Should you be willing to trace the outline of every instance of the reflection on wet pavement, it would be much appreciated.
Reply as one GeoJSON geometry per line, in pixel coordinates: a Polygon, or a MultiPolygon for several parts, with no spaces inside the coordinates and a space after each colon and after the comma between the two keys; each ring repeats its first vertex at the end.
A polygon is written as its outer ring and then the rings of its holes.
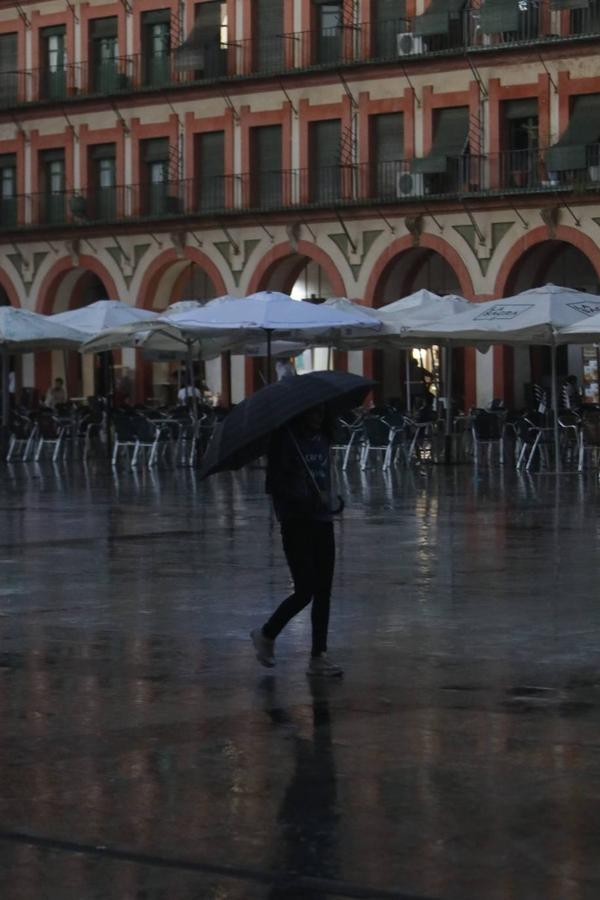
{"type": "Polygon", "coordinates": [[[434,469],[383,475],[379,470],[338,476],[349,504],[337,528],[338,557],[333,606],[331,651],[348,673],[341,683],[311,684],[304,675],[309,633],[308,615],[293,621],[278,642],[278,668],[270,675],[257,666],[246,635],[288,590],[289,578],[258,468],[200,483],[190,471],[124,473],[17,464],[0,473],[0,705],[2,717],[0,811],[1,900],[330,900],[347,897],[455,900],[594,900],[600,895],[600,653],[598,480],[576,476],[517,475],[509,470],[434,469]]]}

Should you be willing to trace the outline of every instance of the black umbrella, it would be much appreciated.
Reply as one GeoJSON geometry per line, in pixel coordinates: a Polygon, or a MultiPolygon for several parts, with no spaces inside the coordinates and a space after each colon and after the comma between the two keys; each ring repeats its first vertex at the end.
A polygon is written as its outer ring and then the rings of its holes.
{"type": "Polygon", "coordinates": [[[336,371],[318,371],[309,374],[286,377],[274,384],[264,387],[235,407],[216,428],[205,455],[200,475],[203,478],[220,471],[238,469],[266,453],[270,434],[299,415],[320,404],[326,404],[331,414],[359,405],[374,385],[373,381],[353,374],[336,371]]]}

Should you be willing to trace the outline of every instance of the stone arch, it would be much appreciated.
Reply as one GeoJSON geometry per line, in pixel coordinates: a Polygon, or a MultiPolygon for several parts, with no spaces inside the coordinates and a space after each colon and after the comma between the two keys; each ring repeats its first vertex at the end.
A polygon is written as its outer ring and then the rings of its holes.
{"type": "Polygon", "coordinates": [[[411,235],[407,235],[391,242],[375,262],[371,270],[368,280],[365,293],[365,301],[372,306],[376,305],[377,297],[386,274],[400,255],[416,249],[429,250],[439,255],[445,261],[455,274],[460,286],[461,294],[468,299],[474,299],[473,281],[466,265],[458,251],[446,241],[433,235],[423,234],[417,247],[411,235]]]}
{"type": "Polygon", "coordinates": [[[249,281],[248,292],[250,294],[265,288],[275,273],[277,269],[281,267],[283,281],[280,289],[288,293],[296,280],[307,259],[315,262],[324,270],[335,296],[346,296],[346,290],[344,281],[331,257],[324,251],[310,242],[299,240],[294,251],[289,242],[284,242],[274,247],[260,259],[249,281]],[[290,285],[286,291],[286,285],[290,285]]]}
{"type": "Polygon", "coordinates": [[[552,241],[557,241],[569,244],[585,255],[594,269],[600,282],[600,248],[592,238],[575,228],[560,225],[555,228],[554,234],[550,235],[546,226],[541,226],[522,236],[519,240],[515,242],[505,256],[499,269],[494,288],[494,297],[505,297],[516,268],[527,253],[537,246],[552,241]]]}
{"type": "Polygon", "coordinates": [[[86,272],[96,275],[104,285],[109,299],[119,299],[114,279],[103,264],[93,256],[82,255],[78,257],[78,262],[75,266],[71,257],[63,257],[54,264],[44,278],[40,286],[38,293],[37,311],[44,314],[51,314],[56,300],[57,292],[62,281],[66,278],[72,279],[72,288],[75,289],[77,283],[86,272]]]}
{"type": "Polygon", "coordinates": [[[163,251],[150,263],[141,280],[136,300],[136,305],[149,309],[155,308],[155,297],[163,281],[168,295],[166,306],[171,302],[171,297],[176,288],[187,265],[191,262],[203,269],[211,280],[217,296],[227,293],[225,282],[218,268],[208,255],[197,248],[187,246],[181,256],[174,248],[163,251]]]}

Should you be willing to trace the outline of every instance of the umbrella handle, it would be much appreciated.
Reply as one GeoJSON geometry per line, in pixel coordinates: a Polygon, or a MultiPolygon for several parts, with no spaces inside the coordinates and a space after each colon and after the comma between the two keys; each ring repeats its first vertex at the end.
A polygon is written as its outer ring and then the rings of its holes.
{"type": "Polygon", "coordinates": [[[342,513],[345,507],[345,502],[343,498],[338,494],[337,496],[338,504],[335,508],[330,508],[330,513],[333,515],[338,515],[342,513]]]}

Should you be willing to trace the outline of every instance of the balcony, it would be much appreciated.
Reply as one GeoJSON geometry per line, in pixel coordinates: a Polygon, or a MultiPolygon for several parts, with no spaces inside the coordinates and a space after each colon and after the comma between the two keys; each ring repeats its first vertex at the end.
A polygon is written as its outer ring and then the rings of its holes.
{"type": "Polygon", "coordinates": [[[428,174],[419,171],[415,160],[398,160],[376,164],[340,165],[314,170],[293,170],[193,179],[83,191],[17,196],[0,200],[0,232],[54,228],[65,228],[165,221],[184,218],[208,221],[246,214],[284,213],[290,209],[327,210],[338,207],[396,206],[456,200],[466,196],[477,198],[534,194],[584,194],[600,191],[600,145],[591,145],[585,151],[586,166],[582,168],[555,172],[547,170],[544,150],[509,151],[485,156],[471,155],[446,158],[444,170],[428,174]]]}
{"type": "Polygon", "coordinates": [[[177,71],[174,54],[148,61],[140,55],[121,56],[98,65],[85,62],[66,65],[54,70],[26,70],[0,73],[0,110],[31,104],[47,104],[149,90],[175,89],[214,82],[277,76],[347,66],[396,62],[411,63],[431,56],[489,52],[530,44],[600,38],[600,0],[591,0],[590,5],[581,9],[558,9],[563,0],[528,0],[523,9],[517,3],[508,16],[491,15],[495,11],[472,5],[440,25],[440,18],[427,22],[427,16],[361,23],[316,31],[295,32],[265,39],[250,39],[224,45],[206,45],[203,49],[204,67],[195,71],[177,71]]]}

